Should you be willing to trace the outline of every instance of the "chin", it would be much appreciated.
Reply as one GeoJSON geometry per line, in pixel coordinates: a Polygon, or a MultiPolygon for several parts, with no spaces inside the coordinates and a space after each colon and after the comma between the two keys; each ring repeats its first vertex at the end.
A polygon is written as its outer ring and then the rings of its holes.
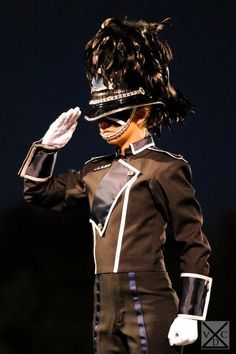
{"type": "Polygon", "coordinates": [[[115,138],[113,139],[107,140],[106,142],[111,145],[117,145],[119,141],[119,139],[115,138]]]}

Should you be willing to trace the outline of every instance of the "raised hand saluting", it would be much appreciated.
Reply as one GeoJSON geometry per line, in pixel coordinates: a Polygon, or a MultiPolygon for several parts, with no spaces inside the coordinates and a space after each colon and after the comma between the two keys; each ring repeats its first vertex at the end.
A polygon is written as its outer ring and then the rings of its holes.
{"type": "Polygon", "coordinates": [[[64,112],[52,123],[47,131],[43,137],[42,142],[42,144],[52,147],[59,148],[61,148],[66,145],[72,136],[76,128],[81,112],[79,107],[75,107],[68,110],[68,111],[64,112]]]}

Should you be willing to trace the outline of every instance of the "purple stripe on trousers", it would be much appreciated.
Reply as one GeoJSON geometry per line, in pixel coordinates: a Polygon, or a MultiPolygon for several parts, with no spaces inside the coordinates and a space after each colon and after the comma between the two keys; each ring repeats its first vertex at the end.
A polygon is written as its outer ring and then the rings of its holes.
{"type": "Polygon", "coordinates": [[[129,272],[129,284],[134,303],[134,307],[136,312],[138,325],[139,329],[140,340],[142,351],[143,354],[148,354],[148,348],[146,332],[143,315],[142,312],[141,303],[140,299],[138,295],[135,278],[135,273],[133,272],[129,272]]]}
{"type": "Polygon", "coordinates": [[[99,279],[99,275],[96,275],[95,281],[96,285],[96,312],[95,316],[94,331],[94,354],[97,354],[97,329],[99,321],[100,311],[100,288],[99,279]]]}

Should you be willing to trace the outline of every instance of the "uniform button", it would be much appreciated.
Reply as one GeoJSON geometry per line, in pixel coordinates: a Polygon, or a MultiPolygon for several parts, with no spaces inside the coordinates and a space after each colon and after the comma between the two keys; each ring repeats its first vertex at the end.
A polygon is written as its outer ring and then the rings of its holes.
{"type": "Polygon", "coordinates": [[[103,228],[103,225],[100,223],[99,222],[98,227],[100,230],[103,228]]]}
{"type": "Polygon", "coordinates": [[[134,172],[132,171],[128,171],[128,176],[133,176],[134,174],[134,172]]]}

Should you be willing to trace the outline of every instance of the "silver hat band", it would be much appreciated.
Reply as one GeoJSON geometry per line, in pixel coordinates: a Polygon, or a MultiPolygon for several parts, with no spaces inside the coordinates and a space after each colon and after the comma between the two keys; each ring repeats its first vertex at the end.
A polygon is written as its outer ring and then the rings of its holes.
{"type": "Polygon", "coordinates": [[[93,99],[89,101],[89,105],[93,105],[101,103],[108,102],[115,100],[132,96],[138,95],[140,94],[145,95],[145,91],[141,86],[138,90],[134,90],[134,91],[118,93],[117,95],[114,95],[98,99],[93,99]]]}

